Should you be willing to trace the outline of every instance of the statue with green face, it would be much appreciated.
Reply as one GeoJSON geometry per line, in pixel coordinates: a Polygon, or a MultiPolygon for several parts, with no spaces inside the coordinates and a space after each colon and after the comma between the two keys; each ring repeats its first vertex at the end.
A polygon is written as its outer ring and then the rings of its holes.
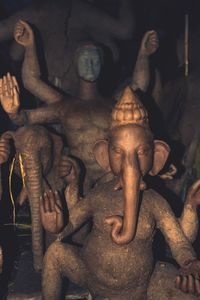
{"type": "MultiPolygon", "coordinates": [[[[70,154],[80,159],[87,171],[84,182],[84,190],[87,191],[104,173],[95,161],[92,152],[96,137],[104,139],[108,128],[109,128],[110,120],[109,116],[113,105],[112,99],[107,99],[99,94],[98,87],[98,80],[103,62],[102,50],[97,46],[91,42],[83,44],[76,50],[75,57],[75,65],[79,78],[79,85],[74,97],[63,97],[63,95],[40,79],[40,70],[37,57],[34,34],[31,27],[25,21],[19,21],[16,25],[14,35],[17,42],[25,47],[25,56],[22,71],[25,86],[37,97],[48,104],[49,106],[33,110],[19,110],[19,105],[10,109],[4,108],[9,115],[12,121],[19,125],[30,124],[60,123],[69,146],[70,154]]],[[[158,40],[155,32],[150,31],[146,33],[142,41],[137,63],[133,77],[134,85],[134,89],[138,88],[145,89],[147,84],[145,79],[145,72],[148,68],[148,57],[158,49],[158,40]]],[[[86,170],[82,170],[84,174],[86,170]]],[[[65,171],[65,176],[68,171],[65,171]]]]}
{"type": "MultiPolygon", "coordinates": [[[[21,21],[16,25],[15,34],[15,39],[26,47],[25,58],[22,71],[32,78],[31,83],[34,88],[34,95],[38,97],[44,101],[48,102],[49,106],[31,110],[19,110],[19,102],[11,108],[5,105],[4,108],[9,114],[10,118],[19,125],[32,124],[44,124],[48,123],[52,124],[57,123],[61,124],[65,136],[70,150],[70,154],[80,159],[82,163],[82,173],[84,188],[84,192],[93,186],[97,179],[103,175],[101,168],[96,163],[92,153],[93,145],[97,135],[101,138],[105,138],[107,129],[109,126],[110,120],[109,116],[113,103],[112,99],[106,99],[99,94],[98,87],[98,80],[103,62],[103,57],[102,50],[96,45],[91,42],[84,43],[76,50],[75,57],[75,64],[79,79],[79,86],[74,96],[65,97],[56,90],[42,81],[38,75],[38,62],[36,58],[35,44],[33,32],[31,28],[26,22],[21,21]]],[[[10,77],[8,76],[3,78],[3,84],[5,88],[10,85],[10,77]]],[[[70,169],[66,167],[62,177],[67,176],[70,169]]],[[[68,157],[66,157],[66,166],[67,162],[68,157]]]]}
{"type": "Polygon", "coordinates": [[[102,50],[98,47],[94,45],[90,44],[86,44],[81,47],[77,49],[76,53],[77,61],[77,69],[79,77],[86,81],[91,82],[92,82],[96,81],[99,77],[101,71],[101,67],[103,62],[103,57],[102,50]]]}

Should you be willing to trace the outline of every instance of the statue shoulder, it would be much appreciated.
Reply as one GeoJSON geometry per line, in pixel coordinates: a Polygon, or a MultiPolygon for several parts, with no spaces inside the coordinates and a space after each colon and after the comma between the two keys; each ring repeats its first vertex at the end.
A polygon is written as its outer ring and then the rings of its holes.
{"type": "Polygon", "coordinates": [[[152,212],[155,216],[159,214],[160,215],[162,216],[162,214],[167,213],[171,214],[172,212],[172,210],[168,202],[164,197],[154,190],[153,189],[149,189],[147,192],[148,198],[146,202],[148,201],[148,205],[150,206],[152,212]]]}
{"type": "Polygon", "coordinates": [[[110,180],[112,181],[105,182],[101,182],[96,185],[95,186],[95,187],[90,190],[86,196],[90,198],[92,202],[92,199],[95,199],[95,202],[97,199],[98,203],[100,203],[106,201],[107,203],[108,199],[108,198],[112,198],[112,197],[116,191],[114,190],[115,182],[114,180],[110,180]]]}

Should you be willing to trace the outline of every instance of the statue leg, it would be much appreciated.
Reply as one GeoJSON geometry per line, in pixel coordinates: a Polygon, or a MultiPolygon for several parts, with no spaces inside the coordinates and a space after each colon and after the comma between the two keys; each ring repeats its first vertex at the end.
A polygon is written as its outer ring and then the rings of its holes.
{"type": "Polygon", "coordinates": [[[48,249],[45,255],[44,260],[42,280],[42,284],[43,300],[59,300],[61,296],[62,284],[62,278],[66,276],[69,280],[81,286],[86,285],[87,273],[85,266],[78,253],[78,249],[76,247],[58,242],[54,242],[48,249]]]}

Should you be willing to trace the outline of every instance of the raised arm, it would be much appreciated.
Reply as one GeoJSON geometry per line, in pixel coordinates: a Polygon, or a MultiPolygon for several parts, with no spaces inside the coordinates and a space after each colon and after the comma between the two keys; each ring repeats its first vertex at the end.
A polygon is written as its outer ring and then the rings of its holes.
{"type": "Polygon", "coordinates": [[[43,101],[49,104],[54,103],[62,99],[62,95],[58,91],[47,84],[41,80],[40,75],[40,68],[38,60],[37,55],[35,40],[33,31],[30,25],[26,21],[19,20],[16,24],[14,31],[14,37],[17,43],[21,45],[25,48],[25,52],[23,64],[22,69],[22,76],[24,87],[34,95],[43,101]]]}
{"type": "Polygon", "coordinates": [[[45,193],[41,199],[41,218],[44,228],[48,231],[52,233],[58,233],[62,230],[58,237],[58,240],[61,240],[67,236],[73,233],[80,228],[83,223],[92,216],[92,210],[89,197],[88,199],[83,199],[76,204],[70,211],[69,219],[68,223],[62,231],[64,224],[63,215],[63,211],[61,201],[58,192],[49,191],[45,193]]]}
{"type": "Polygon", "coordinates": [[[92,216],[92,212],[90,204],[90,200],[88,197],[87,199],[85,198],[78,202],[76,206],[71,210],[68,223],[61,233],[59,234],[58,239],[59,240],[61,241],[62,240],[66,237],[70,235],[80,228],[85,222],[86,221],[92,216]]]}
{"type": "Polygon", "coordinates": [[[179,221],[182,229],[187,238],[192,242],[194,242],[196,238],[198,232],[199,226],[199,222],[197,212],[197,207],[199,206],[200,202],[200,180],[197,180],[191,187],[188,192],[184,205],[183,211],[179,221]]]}
{"type": "Polygon", "coordinates": [[[60,112],[62,109],[62,100],[58,103],[52,104],[47,107],[31,110],[20,110],[19,92],[19,88],[17,83],[16,78],[8,73],[8,74],[2,78],[4,79],[0,79],[0,96],[1,104],[4,110],[8,115],[11,120],[16,124],[20,126],[27,124],[54,123],[59,122],[60,118],[60,112]]]}
{"type": "Polygon", "coordinates": [[[186,261],[196,259],[196,256],[192,247],[189,241],[185,236],[182,230],[178,221],[175,217],[169,205],[166,200],[156,193],[152,199],[152,204],[151,202],[154,217],[156,222],[157,227],[161,230],[165,238],[171,249],[173,257],[174,257],[180,266],[184,266],[186,261]]]}
{"type": "Polygon", "coordinates": [[[156,221],[157,227],[161,230],[165,237],[171,249],[173,256],[181,267],[179,273],[176,277],[175,285],[185,293],[200,294],[200,280],[199,282],[200,274],[200,261],[197,259],[193,249],[189,241],[185,236],[180,226],[169,206],[166,201],[162,197],[157,194],[154,198],[151,203],[154,217],[156,221]]]}
{"type": "Polygon", "coordinates": [[[149,56],[152,55],[158,49],[159,45],[158,37],[156,32],[154,31],[150,31],[146,32],[142,40],[137,59],[132,78],[132,81],[131,86],[133,90],[135,90],[139,89],[144,92],[146,92],[149,85],[150,79],[150,75],[149,56]]]}

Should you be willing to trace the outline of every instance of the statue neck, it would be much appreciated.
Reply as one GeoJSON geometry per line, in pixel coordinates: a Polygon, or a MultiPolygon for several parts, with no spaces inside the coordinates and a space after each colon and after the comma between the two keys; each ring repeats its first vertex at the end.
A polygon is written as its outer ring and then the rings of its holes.
{"type": "Polygon", "coordinates": [[[80,79],[79,82],[79,87],[77,95],[79,99],[86,101],[94,100],[98,97],[98,93],[97,86],[96,82],[89,82],[85,81],[82,79],[80,79]]]}

